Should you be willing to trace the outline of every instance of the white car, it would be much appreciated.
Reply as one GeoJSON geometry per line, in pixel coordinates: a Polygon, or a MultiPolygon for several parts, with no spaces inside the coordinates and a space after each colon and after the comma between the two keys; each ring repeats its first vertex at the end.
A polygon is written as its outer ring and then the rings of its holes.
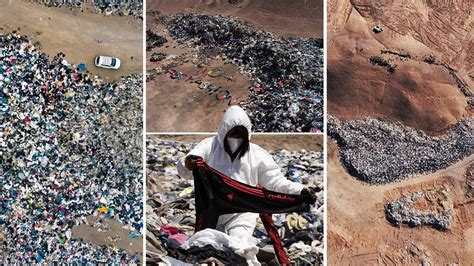
{"type": "Polygon", "coordinates": [[[108,69],[119,69],[119,67],[121,66],[121,62],[120,59],[114,57],[106,56],[97,56],[95,59],[95,66],[108,69]]]}

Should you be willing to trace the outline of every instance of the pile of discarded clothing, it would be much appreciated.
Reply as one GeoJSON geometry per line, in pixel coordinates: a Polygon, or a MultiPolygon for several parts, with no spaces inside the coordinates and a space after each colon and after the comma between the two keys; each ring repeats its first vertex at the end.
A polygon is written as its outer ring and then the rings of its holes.
{"type": "Polygon", "coordinates": [[[167,42],[166,38],[162,36],[157,34],[150,30],[147,30],[146,33],[146,50],[149,51],[157,47],[161,47],[162,46],[167,42]]]}
{"type": "Polygon", "coordinates": [[[168,56],[164,53],[160,52],[158,53],[154,53],[151,55],[150,62],[158,62],[163,60],[168,56]]]}
{"type": "Polygon", "coordinates": [[[131,16],[138,19],[143,19],[143,0],[134,0],[130,1],[118,0],[93,0],[92,3],[98,12],[106,15],[115,14],[121,16],[131,16]]]}
{"type": "Polygon", "coordinates": [[[435,229],[444,231],[449,229],[452,223],[452,208],[444,208],[441,212],[426,210],[425,211],[416,209],[413,205],[427,196],[427,192],[421,192],[417,192],[407,196],[401,197],[400,199],[390,202],[386,207],[385,211],[387,220],[396,226],[406,225],[412,227],[430,226],[435,229]]]}
{"type": "Polygon", "coordinates": [[[117,250],[112,247],[100,247],[80,241],[70,234],[73,227],[85,222],[85,217],[95,215],[117,220],[131,231],[140,234],[143,226],[142,189],[142,79],[141,75],[126,76],[117,82],[105,82],[77,69],[68,63],[64,54],[59,54],[50,61],[47,54],[40,52],[26,37],[13,33],[0,36],[0,100],[1,126],[0,151],[2,155],[0,166],[0,228],[4,229],[4,238],[0,247],[4,254],[2,261],[8,264],[51,263],[101,263],[112,264],[135,262],[140,259],[129,256],[122,250],[117,250]]]}
{"type": "MultiPolygon", "coordinates": [[[[147,224],[147,262],[189,263],[193,264],[197,262],[214,262],[218,264],[246,265],[244,257],[245,253],[239,251],[243,243],[235,243],[224,234],[214,230],[210,231],[206,230],[200,231],[200,234],[209,234],[209,239],[219,239],[219,243],[211,243],[203,240],[202,235],[198,238],[194,232],[196,219],[193,181],[178,176],[176,165],[179,159],[186,155],[197,143],[184,142],[156,139],[148,139],[147,144],[147,202],[146,206],[147,224]]],[[[323,257],[324,205],[323,190],[317,194],[317,201],[310,211],[305,213],[273,214],[273,221],[276,226],[290,260],[301,265],[312,265],[322,263],[323,257]]],[[[323,189],[323,156],[322,152],[277,150],[271,152],[275,161],[281,166],[283,174],[290,180],[323,189]]],[[[256,249],[258,260],[264,265],[270,265],[277,262],[275,257],[274,250],[263,224],[259,219],[254,233],[255,243],[251,249],[256,249]]]]}
{"type": "Polygon", "coordinates": [[[143,19],[143,0],[133,0],[129,1],[119,0],[33,0],[50,7],[60,7],[64,6],[74,8],[78,8],[82,7],[86,4],[90,4],[97,12],[102,14],[109,15],[114,14],[120,16],[130,16],[139,19],[143,19]]]}
{"type": "Polygon", "coordinates": [[[246,23],[230,17],[196,14],[179,14],[167,20],[166,24],[170,34],[182,44],[197,48],[201,53],[205,54],[211,51],[222,55],[225,63],[231,63],[239,66],[239,71],[252,79],[252,87],[262,87],[266,93],[254,93],[250,91],[250,98],[239,105],[245,108],[251,119],[256,131],[279,132],[297,132],[322,131],[323,127],[323,59],[322,40],[317,38],[284,38],[255,28],[246,23]]]}
{"type": "Polygon", "coordinates": [[[440,136],[430,136],[421,131],[410,128],[401,124],[379,119],[368,118],[352,121],[341,121],[329,115],[328,124],[328,133],[337,143],[340,149],[341,162],[350,174],[363,181],[372,184],[384,184],[409,178],[411,176],[430,173],[443,169],[474,153],[474,120],[470,118],[463,118],[445,134],[440,136]]]}

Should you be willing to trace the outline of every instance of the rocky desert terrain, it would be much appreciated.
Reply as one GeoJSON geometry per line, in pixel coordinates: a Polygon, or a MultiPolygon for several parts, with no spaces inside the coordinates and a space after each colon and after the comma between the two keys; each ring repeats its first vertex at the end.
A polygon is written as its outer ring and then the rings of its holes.
{"type": "MultiPolygon", "coordinates": [[[[342,132],[340,127],[329,128],[332,138],[328,138],[328,252],[330,265],[389,265],[429,263],[434,264],[468,264],[473,261],[474,210],[472,175],[474,165],[472,133],[465,133],[466,143],[451,138],[447,135],[464,121],[468,132],[473,129],[472,106],[472,91],[474,72],[473,1],[424,1],[384,0],[375,2],[366,0],[330,0],[328,6],[328,113],[348,126],[342,132]],[[441,169],[435,169],[427,158],[449,147],[444,145],[425,150],[416,165],[404,160],[403,145],[417,152],[428,143],[420,139],[422,135],[434,141],[445,139],[464,154],[441,169]],[[381,180],[392,180],[375,184],[351,174],[354,169],[370,172],[376,167],[381,180]],[[432,169],[423,173],[401,174],[398,170],[418,168],[432,169]],[[370,128],[362,121],[368,121],[378,126],[370,128]],[[395,166],[389,171],[382,168],[386,165],[395,166]],[[375,164],[382,157],[388,159],[382,163],[375,164]],[[368,152],[357,153],[357,149],[368,152]]],[[[435,158],[442,161],[447,158],[435,158]]]]}

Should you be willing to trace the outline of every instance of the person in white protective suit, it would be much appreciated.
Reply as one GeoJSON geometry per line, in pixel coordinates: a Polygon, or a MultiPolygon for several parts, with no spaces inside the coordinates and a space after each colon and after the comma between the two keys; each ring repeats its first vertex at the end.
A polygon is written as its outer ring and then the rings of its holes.
{"type": "MultiPolygon", "coordinates": [[[[253,186],[258,186],[273,191],[290,194],[314,194],[314,188],[308,188],[301,184],[293,182],[285,178],[279,167],[267,151],[255,144],[249,142],[251,135],[251,123],[249,118],[243,109],[237,106],[231,106],[226,112],[219,127],[217,136],[204,139],[189,152],[185,157],[181,159],[177,166],[179,175],[185,178],[192,178],[192,170],[195,167],[193,163],[192,157],[196,156],[202,158],[209,166],[238,181],[253,186]]],[[[221,215],[218,220],[217,230],[229,235],[241,239],[243,242],[252,237],[258,216],[258,213],[240,213],[238,214],[231,214],[221,215]]]]}

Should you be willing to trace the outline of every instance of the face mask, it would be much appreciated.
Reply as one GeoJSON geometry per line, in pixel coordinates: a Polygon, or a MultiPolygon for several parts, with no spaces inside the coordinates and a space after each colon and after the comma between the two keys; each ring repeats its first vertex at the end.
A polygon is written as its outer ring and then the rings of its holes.
{"type": "Polygon", "coordinates": [[[239,138],[227,138],[227,142],[232,153],[235,153],[239,147],[240,147],[243,142],[243,139],[239,138]]]}

